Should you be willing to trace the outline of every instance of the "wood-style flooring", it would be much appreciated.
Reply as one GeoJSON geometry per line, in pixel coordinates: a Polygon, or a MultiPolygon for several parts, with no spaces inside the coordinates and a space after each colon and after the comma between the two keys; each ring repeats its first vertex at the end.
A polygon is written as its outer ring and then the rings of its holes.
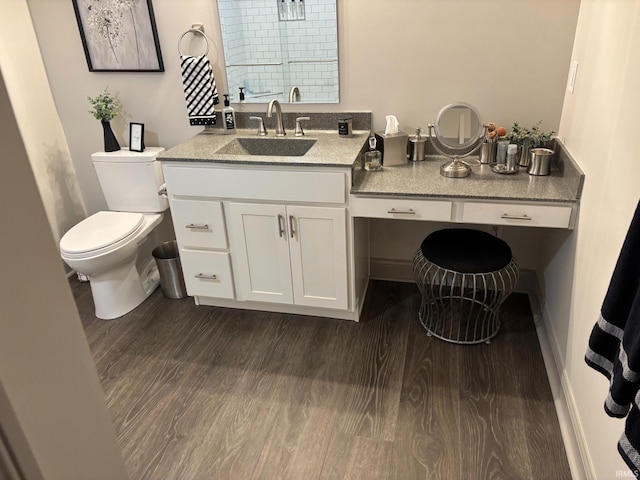
{"type": "Polygon", "coordinates": [[[134,312],[114,321],[96,320],[89,285],[73,280],[72,287],[131,479],[188,480],[311,479],[441,479],[445,480],[516,479],[550,480],[571,478],[527,296],[513,294],[502,308],[502,331],[489,345],[457,346],[428,336],[418,323],[419,293],[414,284],[371,281],[361,323],[292,315],[195,306],[192,299],[168,300],[158,290],[134,312]]]}

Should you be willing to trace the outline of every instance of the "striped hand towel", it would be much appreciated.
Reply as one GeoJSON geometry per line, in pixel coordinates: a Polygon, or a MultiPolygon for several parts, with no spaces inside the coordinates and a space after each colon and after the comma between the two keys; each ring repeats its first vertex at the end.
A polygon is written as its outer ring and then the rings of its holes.
{"type": "Polygon", "coordinates": [[[198,56],[180,55],[183,85],[185,99],[191,125],[216,125],[216,114],[213,106],[219,103],[219,99],[215,82],[210,62],[207,56],[198,56]]]}

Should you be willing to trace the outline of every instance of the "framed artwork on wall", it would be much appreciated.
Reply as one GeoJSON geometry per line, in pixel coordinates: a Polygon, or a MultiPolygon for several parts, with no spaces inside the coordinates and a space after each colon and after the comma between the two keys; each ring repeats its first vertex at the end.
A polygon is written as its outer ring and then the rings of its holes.
{"type": "Polygon", "coordinates": [[[89,70],[93,72],[113,72],[117,71],[128,72],[163,72],[164,68],[151,0],[73,0],[74,9],[89,70]]]}

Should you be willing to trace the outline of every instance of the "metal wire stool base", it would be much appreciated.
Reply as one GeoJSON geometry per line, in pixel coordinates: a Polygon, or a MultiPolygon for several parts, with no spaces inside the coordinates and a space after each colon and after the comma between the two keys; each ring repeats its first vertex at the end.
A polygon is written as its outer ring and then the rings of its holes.
{"type": "Polygon", "coordinates": [[[498,332],[500,328],[499,314],[501,305],[514,289],[520,273],[513,257],[508,265],[498,271],[482,273],[462,273],[442,268],[426,259],[419,248],[414,257],[413,264],[414,278],[421,293],[422,301],[418,317],[422,325],[429,334],[446,341],[458,344],[475,344],[484,342],[488,343],[498,332]]]}

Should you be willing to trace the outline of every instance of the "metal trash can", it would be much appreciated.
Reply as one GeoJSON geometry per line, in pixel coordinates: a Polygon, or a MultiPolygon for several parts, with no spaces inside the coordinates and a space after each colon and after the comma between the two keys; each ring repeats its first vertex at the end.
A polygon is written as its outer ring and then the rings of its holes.
{"type": "Polygon", "coordinates": [[[152,254],[158,267],[160,278],[160,284],[163,295],[168,298],[173,299],[179,299],[187,296],[179,254],[178,246],[176,241],[170,241],[161,244],[153,249],[152,254]]]}

